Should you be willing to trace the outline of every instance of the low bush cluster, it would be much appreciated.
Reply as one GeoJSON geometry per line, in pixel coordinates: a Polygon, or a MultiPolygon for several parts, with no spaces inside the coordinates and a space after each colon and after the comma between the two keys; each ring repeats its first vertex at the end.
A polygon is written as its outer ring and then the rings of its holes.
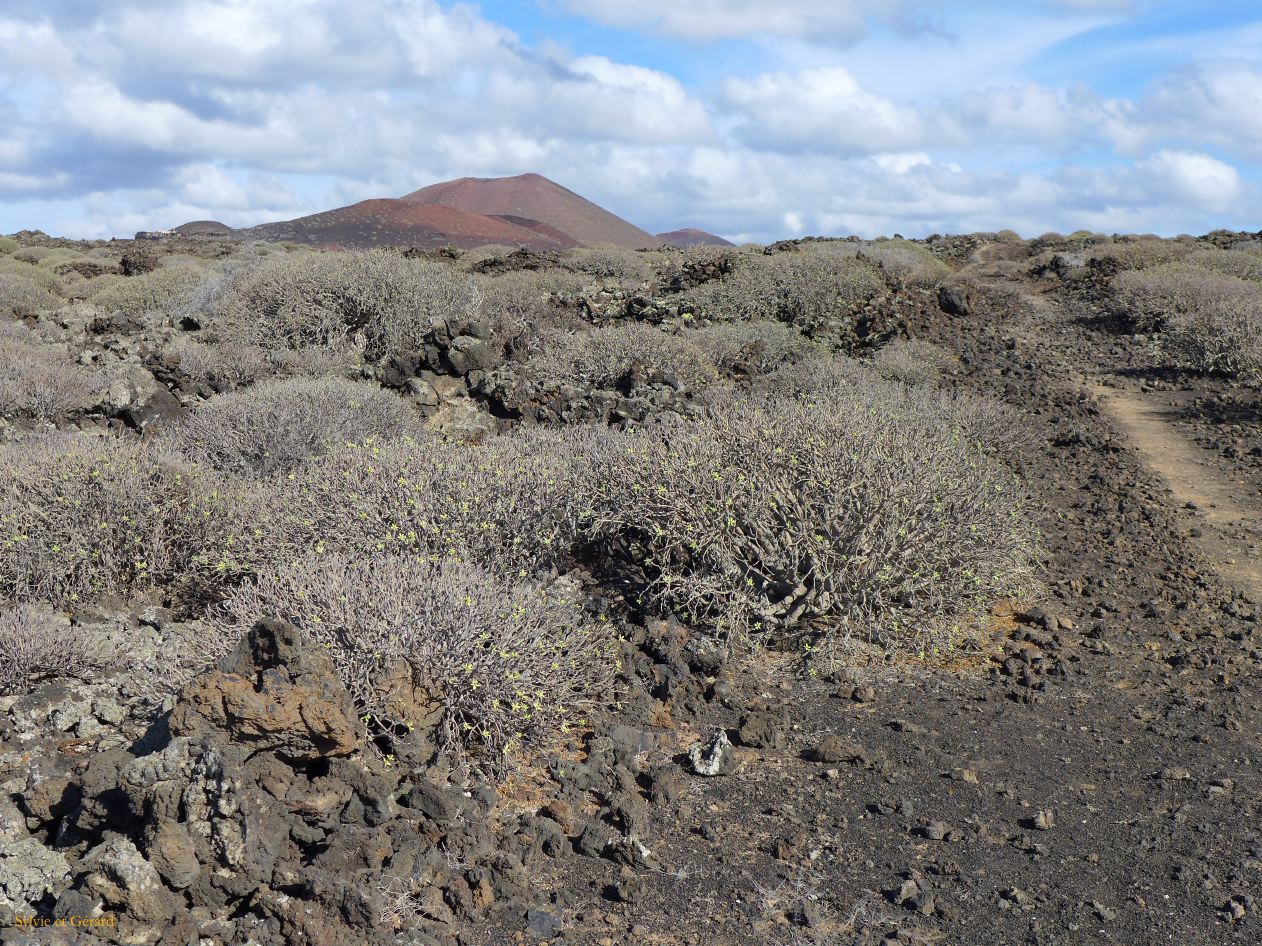
{"type": "Polygon", "coordinates": [[[877,374],[888,380],[912,384],[936,383],[945,371],[950,370],[954,362],[949,353],[939,346],[925,340],[899,338],[890,342],[877,351],[872,360],[872,365],[877,374]]]}
{"type": "Polygon", "coordinates": [[[27,318],[43,311],[55,309],[62,305],[62,299],[30,277],[9,272],[0,272],[0,317],[5,315],[21,318],[27,318]]]}
{"type": "Polygon", "coordinates": [[[619,246],[605,245],[596,247],[571,250],[564,258],[564,265],[571,270],[604,280],[610,280],[633,286],[646,282],[653,277],[653,269],[647,254],[619,246]]]}
{"type": "Polygon", "coordinates": [[[701,327],[688,337],[721,370],[729,373],[764,374],[780,366],[793,364],[819,350],[817,345],[802,335],[798,329],[785,323],[768,321],[751,321],[747,322],[715,323],[701,327]]]}
{"type": "Polygon", "coordinates": [[[46,346],[35,334],[15,325],[0,323],[0,416],[20,416],[42,421],[54,419],[87,409],[98,401],[101,393],[108,386],[108,379],[98,371],[77,364],[68,353],[46,346]]]}
{"type": "Polygon", "coordinates": [[[698,307],[703,317],[717,321],[777,320],[808,328],[848,317],[854,309],[888,292],[888,284],[880,269],[873,263],[858,256],[844,257],[813,249],[801,249],[767,256],[741,255],[735,271],[723,279],[710,281],[688,292],[685,297],[698,307]]]}
{"type": "Polygon", "coordinates": [[[796,635],[810,622],[825,622],[827,638],[857,630],[876,640],[948,647],[961,625],[977,608],[996,597],[1018,595],[1029,577],[1036,540],[1027,523],[1023,491],[976,433],[998,436],[993,416],[978,415],[972,402],[920,388],[870,381],[860,386],[843,374],[837,382],[820,386],[813,396],[795,398],[752,396],[709,407],[695,422],[666,424],[629,434],[624,451],[600,471],[596,531],[611,542],[629,542],[653,577],[647,594],[660,607],[728,635],[756,631],[796,635]]]}
{"type": "Polygon", "coordinates": [[[470,323],[480,318],[482,299],[474,280],[450,266],[410,259],[385,251],[374,251],[327,254],[300,254],[270,259],[241,278],[227,292],[211,325],[224,340],[257,345],[270,350],[321,348],[342,350],[354,346],[361,347],[368,358],[375,361],[394,353],[417,351],[434,328],[441,323],[470,323]]]}
{"type": "Polygon", "coordinates": [[[198,407],[172,435],[173,442],[186,458],[222,471],[270,476],[289,472],[313,458],[348,444],[379,444],[419,434],[418,420],[409,404],[394,393],[370,383],[327,377],[260,383],[244,391],[219,395],[198,407]]]}
{"type": "Polygon", "coordinates": [[[20,601],[48,601],[60,606],[106,596],[121,596],[183,581],[194,557],[228,538],[221,533],[228,510],[242,508],[183,462],[134,441],[57,434],[0,447],[0,597],[20,601]]]}
{"type": "Polygon", "coordinates": [[[29,605],[9,607],[0,604],[0,697],[25,695],[44,680],[73,676],[82,676],[101,664],[104,655],[81,626],[74,626],[66,618],[47,609],[29,605]]]}
{"type": "Polygon", "coordinates": [[[462,754],[477,768],[496,773],[513,754],[539,746],[583,721],[587,710],[609,700],[616,661],[613,640],[583,612],[574,588],[562,583],[539,583],[501,574],[473,563],[384,555],[365,557],[327,556],[305,558],[234,589],[214,615],[218,649],[226,649],[261,617],[279,617],[294,623],[329,651],[338,674],[375,730],[388,733],[410,728],[409,709],[417,703],[439,705],[442,748],[462,754]]]}
{"type": "Polygon", "coordinates": [[[689,389],[698,389],[718,378],[717,368],[704,351],[683,334],[673,335],[648,324],[636,322],[623,322],[608,326],[566,333],[555,330],[545,331],[540,341],[540,352],[529,360],[527,368],[531,376],[543,383],[552,382],[586,388],[610,390],[626,385],[633,377],[659,378],[675,382],[689,389]]]}
{"type": "Polygon", "coordinates": [[[186,305],[206,277],[200,268],[188,266],[177,266],[168,268],[159,268],[142,274],[115,280],[91,296],[93,303],[105,313],[141,318],[150,315],[173,316],[186,305]]]}

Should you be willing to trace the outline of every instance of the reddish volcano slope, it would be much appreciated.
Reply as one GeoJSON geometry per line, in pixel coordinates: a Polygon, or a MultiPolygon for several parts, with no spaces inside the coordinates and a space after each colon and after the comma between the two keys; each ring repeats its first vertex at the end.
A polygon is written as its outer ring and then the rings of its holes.
{"type": "Polygon", "coordinates": [[[474,214],[501,216],[536,221],[568,236],[581,245],[612,244],[636,248],[657,246],[652,235],[541,175],[530,173],[513,177],[497,178],[464,178],[432,185],[405,196],[401,200],[422,205],[441,205],[474,214]]]}
{"type": "Polygon", "coordinates": [[[371,199],[349,206],[288,221],[261,225],[236,232],[242,237],[272,241],[288,241],[335,247],[357,248],[387,245],[410,245],[429,248],[450,244],[466,248],[490,244],[524,245],[532,249],[557,250],[578,245],[563,234],[544,228],[522,226],[508,220],[465,212],[456,208],[391,199],[371,199]]]}
{"type": "Polygon", "coordinates": [[[658,234],[654,237],[658,244],[665,244],[681,248],[702,245],[725,246],[733,246],[736,245],[718,236],[696,228],[687,228],[658,234]]]}

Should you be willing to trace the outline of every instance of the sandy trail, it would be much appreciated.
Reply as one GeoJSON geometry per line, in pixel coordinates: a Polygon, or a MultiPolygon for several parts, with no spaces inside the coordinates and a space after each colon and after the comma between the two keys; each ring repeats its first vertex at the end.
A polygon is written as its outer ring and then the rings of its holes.
{"type": "Polygon", "coordinates": [[[1184,437],[1171,425],[1157,396],[1096,384],[1089,387],[1104,411],[1149,465],[1166,483],[1181,506],[1190,504],[1202,515],[1202,535],[1197,540],[1224,579],[1255,602],[1262,602],[1262,557],[1256,549],[1262,545],[1262,511],[1247,484],[1223,477],[1206,451],[1184,437]]]}

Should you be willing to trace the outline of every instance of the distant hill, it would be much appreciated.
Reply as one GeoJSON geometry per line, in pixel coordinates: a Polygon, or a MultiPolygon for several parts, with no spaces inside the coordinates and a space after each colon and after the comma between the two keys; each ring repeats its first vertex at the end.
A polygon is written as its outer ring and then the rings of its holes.
{"type": "Polygon", "coordinates": [[[454,208],[386,198],[366,200],[352,205],[288,221],[266,224],[233,232],[239,238],[303,243],[329,247],[360,248],[388,245],[410,245],[422,248],[433,248],[449,244],[469,248],[490,244],[522,245],[539,250],[560,250],[576,247],[578,243],[565,235],[532,221],[528,227],[503,218],[467,213],[454,208]]]}
{"type": "Polygon", "coordinates": [[[687,228],[658,234],[654,238],[658,246],[664,244],[682,248],[701,245],[726,246],[731,247],[736,245],[720,237],[697,228],[687,228]]]}
{"type": "Polygon", "coordinates": [[[556,183],[538,174],[529,173],[512,177],[496,178],[462,178],[429,186],[407,195],[401,199],[410,203],[451,207],[472,214],[506,217],[515,221],[533,221],[564,234],[580,245],[589,246],[612,244],[635,248],[657,246],[652,235],[556,183]]]}
{"type": "Polygon", "coordinates": [[[227,237],[233,233],[232,228],[220,222],[211,220],[200,220],[187,223],[173,229],[173,232],[185,236],[227,237]]]}
{"type": "Polygon", "coordinates": [[[331,248],[367,248],[379,246],[411,246],[428,250],[449,244],[468,249],[489,244],[523,246],[533,250],[563,250],[581,246],[610,244],[634,248],[654,248],[666,243],[678,246],[732,245],[718,236],[692,228],[654,236],[540,174],[528,173],[512,177],[492,178],[462,178],[425,187],[401,198],[373,199],[291,220],[235,230],[217,221],[203,220],[187,223],[173,229],[179,235],[301,243],[331,248]]]}

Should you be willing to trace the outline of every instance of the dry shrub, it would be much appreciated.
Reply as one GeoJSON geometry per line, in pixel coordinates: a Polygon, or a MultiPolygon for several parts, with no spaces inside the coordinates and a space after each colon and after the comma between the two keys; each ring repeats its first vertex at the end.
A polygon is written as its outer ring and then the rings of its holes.
{"type": "Polygon", "coordinates": [[[407,710],[417,690],[442,709],[439,721],[440,748],[483,771],[496,774],[519,751],[539,746],[574,725],[582,725],[590,709],[609,700],[617,654],[610,634],[595,628],[566,583],[543,584],[519,580],[470,563],[426,561],[415,557],[379,556],[364,559],[335,556],[305,558],[233,590],[216,613],[217,636],[229,645],[262,617],[278,617],[295,624],[328,650],[337,673],[376,732],[397,733],[412,726],[407,710]]]}
{"type": "Polygon", "coordinates": [[[108,379],[97,370],[78,365],[67,352],[45,346],[37,336],[21,327],[0,324],[0,416],[20,415],[38,420],[50,420],[88,409],[98,401],[101,393],[108,385],[108,379]]]}
{"type": "Polygon", "coordinates": [[[911,384],[937,383],[945,371],[949,371],[958,362],[951,354],[936,344],[924,340],[898,338],[883,346],[873,357],[872,366],[878,375],[888,380],[911,384]]]}
{"type": "Polygon", "coordinates": [[[683,335],[672,335],[645,323],[625,322],[571,333],[554,330],[544,332],[540,344],[541,351],[529,360],[527,369],[531,376],[545,384],[567,384],[583,388],[615,389],[626,383],[635,375],[663,378],[691,389],[701,388],[718,378],[717,368],[703,350],[683,335]]]}
{"type": "Polygon", "coordinates": [[[653,277],[653,268],[648,254],[624,247],[612,245],[601,245],[596,247],[575,249],[566,254],[563,261],[567,268],[599,279],[632,285],[641,285],[653,277]]]}
{"type": "Polygon", "coordinates": [[[417,419],[410,405],[397,395],[371,383],[328,377],[260,383],[244,391],[219,395],[198,407],[170,438],[180,452],[189,459],[222,471],[253,473],[266,476],[288,473],[304,462],[348,443],[363,444],[384,443],[419,433],[417,419]]]}
{"type": "Polygon", "coordinates": [[[139,275],[123,278],[92,294],[92,302],[104,312],[135,317],[157,314],[172,316],[178,313],[193,295],[206,275],[199,268],[183,266],[161,268],[139,275]]]}
{"type": "Polygon", "coordinates": [[[358,341],[368,358],[376,360],[398,352],[416,351],[435,327],[444,322],[469,323],[480,318],[482,300],[474,280],[448,266],[404,258],[386,251],[291,255],[268,260],[232,287],[212,327],[225,340],[258,345],[271,350],[318,348],[345,350],[358,341]]]}
{"type": "Polygon", "coordinates": [[[66,294],[64,281],[54,272],[45,268],[15,260],[11,257],[0,257],[0,277],[7,276],[21,277],[34,283],[42,289],[54,296],[64,298],[66,294]]]}
{"type": "Polygon", "coordinates": [[[19,318],[27,318],[43,311],[56,309],[63,304],[62,299],[28,276],[5,272],[0,272],[0,315],[10,315],[19,318]]]}
{"type": "Polygon", "coordinates": [[[16,250],[10,254],[12,259],[31,264],[37,264],[42,260],[51,255],[54,251],[48,247],[27,247],[16,250]]]}
{"type": "Polygon", "coordinates": [[[879,266],[894,284],[916,288],[933,288],[952,275],[952,270],[923,246],[904,240],[893,239],[862,245],[861,255],[879,266]]]}
{"type": "Polygon", "coordinates": [[[1099,247],[1092,253],[1092,258],[1100,261],[1117,270],[1143,270],[1175,262],[1196,251],[1204,249],[1204,244],[1188,239],[1165,240],[1156,237],[1116,241],[1099,247]]]}
{"type": "Polygon", "coordinates": [[[945,648],[957,641],[962,624],[993,599],[1017,594],[1030,578],[1035,549],[1022,488],[974,435],[980,427],[996,438],[993,417],[980,418],[973,402],[926,389],[874,381],[860,386],[843,377],[813,398],[751,397],[709,407],[693,423],[668,423],[627,435],[625,451],[601,469],[594,534],[631,551],[650,577],[645,596],[657,607],[725,635],[759,630],[781,640],[815,629],[825,640],[857,632],[882,643],[945,648]]]}
{"type": "Polygon", "coordinates": [[[1262,281],[1262,258],[1258,254],[1228,250],[1203,250],[1188,254],[1184,259],[1187,264],[1206,270],[1246,280],[1262,281]]]}
{"type": "Polygon", "coordinates": [[[1258,283],[1206,269],[1188,262],[1162,264],[1144,269],[1120,272],[1113,280],[1111,288],[1111,303],[1115,312],[1129,329],[1138,332],[1157,332],[1165,328],[1176,318],[1185,317],[1189,328],[1194,325],[1196,317],[1203,312],[1213,317],[1214,312],[1231,310],[1248,305],[1251,298],[1256,299],[1262,290],[1258,283]]]}
{"type": "Polygon", "coordinates": [[[489,439],[479,445],[398,443],[379,447],[345,446],[270,485],[252,484],[255,500],[238,515],[230,531],[242,537],[218,559],[201,563],[208,573],[222,577],[258,573],[276,563],[289,563],[310,549],[360,556],[388,553],[420,555],[430,560],[468,561],[526,576],[564,570],[568,565],[583,522],[591,515],[588,483],[597,458],[609,443],[599,427],[554,430],[528,429],[489,439]]]}
{"type": "Polygon", "coordinates": [[[561,304],[560,298],[578,291],[581,287],[571,274],[556,270],[540,271],[516,270],[499,275],[474,277],[483,298],[483,311],[489,323],[493,337],[504,343],[522,348],[530,345],[544,325],[574,330],[583,327],[583,322],[574,309],[561,304]]]}
{"type": "Polygon", "coordinates": [[[267,350],[255,345],[228,342],[213,344],[190,342],[182,346],[178,352],[180,372],[193,382],[206,384],[219,391],[231,391],[254,383],[273,374],[276,369],[270,354],[267,350]]]}
{"type": "Polygon", "coordinates": [[[794,327],[780,322],[750,321],[751,322],[717,323],[702,327],[687,337],[720,369],[726,372],[750,374],[764,374],[782,365],[794,363],[818,351],[818,347],[794,327]]]}
{"type": "Polygon", "coordinates": [[[213,543],[226,508],[234,506],[185,464],[132,441],[62,435],[38,438],[0,448],[0,596],[21,601],[46,600],[60,606],[108,595],[122,595],[168,585],[184,575],[193,557],[213,543]]]}
{"type": "Polygon", "coordinates": [[[887,292],[888,286],[880,270],[872,263],[863,259],[800,250],[767,256],[742,255],[734,272],[721,280],[710,281],[688,292],[685,298],[698,307],[703,317],[718,321],[776,320],[809,327],[848,317],[855,308],[887,292]]]}
{"type": "Polygon", "coordinates": [[[46,608],[24,605],[10,608],[0,604],[0,697],[23,695],[31,691],[44,680],[66,677],[82,677],[103,663],[101,650],[81,626],[73,626],[65,617],[46,608]]]}
{"type": "Polygon", "coordinates": [[[19,249],[20,245],[15,239],[8,237],[0,237],[0,255],[8,255],[13,253],[19,249]]]}

